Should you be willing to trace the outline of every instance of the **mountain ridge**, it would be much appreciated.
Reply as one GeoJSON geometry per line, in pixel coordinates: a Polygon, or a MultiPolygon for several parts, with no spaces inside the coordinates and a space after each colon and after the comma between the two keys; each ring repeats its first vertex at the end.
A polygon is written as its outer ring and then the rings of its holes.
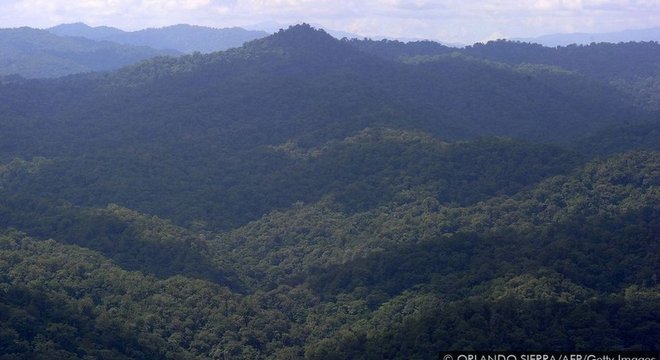
{"type": "Polygon", "coordinates": [[[194,25],[182,24],[167,26],[159,28],[150,28],[133,31],[125,31],[110,27],[92,27],[82,23],[74,23],[72,24],[62,24],[45,30],[60,35],[77,36],[89,38],[95,40],[102,40],[111,41],[122,44],[138,46],[148,46],[156,49],[169,50],[174,50],[186,53],[201,52],[206,53],[225,50],[233,47],[237,47],[248,41],[267,36],[267,32],[246,30],[239,27],[225,28],[216,28],[194,25]]]}
{"type": "Polygon", "coordinates": [[[537,43],[548,47],[565,46],[573,44],[582,45],[587,45],[593,43],[604,43],[635,42],[656,42],[660,41],[660,27],[652,27],[654,28],[636,29],[628,29],[614,32],[596,33],[565,33],[549,34],[531,38],[512,38],[509,40],[537,43]]]}
{"type": "Polygon", "coordinates": [[[3,56],[0,60],[0,75],[8,75],[17,74],[28,78],[57,77],[84,72],[113,70],[139,61],[158,56],[178,56],[179,52],[158,50],[145,47],[140,47],[118,44],[106,41],[103,42],[80,38],[58,36],[43,30],[24,27],[13,29],[0,29],[0,48],[3,52],[3,56]]]}

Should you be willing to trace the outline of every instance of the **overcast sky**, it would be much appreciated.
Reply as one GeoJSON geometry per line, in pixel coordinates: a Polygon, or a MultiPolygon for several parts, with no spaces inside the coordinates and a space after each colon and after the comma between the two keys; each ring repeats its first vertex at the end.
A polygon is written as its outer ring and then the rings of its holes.
{"type": "Polygon", "coordinates": [[[531,37],[552,33],[577,32],[604,32],[660,26],[660,0],[364,0],[360,1],[346,0],[0,0],[0,24],[2,28],[24,26],[43,28],[63,23],[82,22],[95,26],[106,25],[132,30],[184,23],[220,27],[260,25],[265,28],[269,24],[288,24],[304,22],[367,36],[385,36],[393,38],[424,38],[449,42],[469,43],[507,37],[531,37]]]}

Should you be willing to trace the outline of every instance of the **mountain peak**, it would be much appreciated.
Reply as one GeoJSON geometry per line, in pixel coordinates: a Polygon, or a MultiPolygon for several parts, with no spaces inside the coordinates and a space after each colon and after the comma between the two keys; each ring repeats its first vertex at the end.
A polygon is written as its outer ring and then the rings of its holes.
{"type": "Polygon", "coordinates": [[[108,37],[123,33],[124,31],[116,28],[105,26],[101,26],[93,27],[81,22],[77,22],[75,23],[61,24],[44,30],[59,36],[72,36],[83,37],[95,40],[104,40],[108,37]]]}
{"type": "Polygon", "coordinates": [[[66,28],[87,29],[93,28],[92,27],[82,22],[76,22],[74,23],[65,23],[57,25],[49,29],[66,28]]]}
{"type": "Polygon", "coordinates": [[[363,53],[349,45],[338,40],[330,35],[324,30],[315,28],[309,24],[304,23],[290,26],[286,29],[282,29],[274,34],[246,45],[246,47],[252,51],[270,53],[274,50],[283,54],[287,54],[288,57],[299,63],[296,67],[307,67],[313,64],[319,65],[331,62],[336,65],[361,59],[368,55],[363,53]]]}
{"type": "Polygon", "coordinates": [[[273,42],[278,45],[289,45],[293,44],[298,45],[302,45],[319,46],[331,44],[338,44],[338,41],[322,29],[317,29],[306,23],[290,26],[286,29],[281,29],[270,37],[273,42]]]}

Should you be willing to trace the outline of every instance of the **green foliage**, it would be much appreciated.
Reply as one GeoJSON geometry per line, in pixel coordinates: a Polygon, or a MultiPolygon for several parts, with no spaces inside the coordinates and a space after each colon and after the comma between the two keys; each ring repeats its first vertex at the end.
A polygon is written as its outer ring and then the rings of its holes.
{"type": "MultiPolygon", "coordinates": [[[[467,206],[441,203],[423,193],[403,203],[377,207],[365,212],[344,213],[331,198],[311,205],[298,204],[286,212],[275,212],[228,234],[205,234],[195,248],[219,268],[223,263],[235,270],[247,290],[241,295],[212,282],[192,279],[196,275],[174,267],[171,271],[189,275],[158,278],[122,269],[97,252],[62,244],[82,233],[47,230],[56,240],[36,241],[16,232],[6,232],[0,244],[4,313],[4,340],[13,353],[28,357],[43,351],[74,357],[93,356],[102,350],[115,357],[202,358],[224,356],[246,358],[304,356],[309,358],[424,357],[442,348],[463,349],[495,348],[500,349],[651,349],[657,345],[657,252],[659,160],[657,153],[635,152],[588,164],[568,175],[556,176],[510,196],[504,195],[467,206]],[[27,298],[43,301],[39,318],[22,301],[27,298]]],[[[102,236],[112,236],[114,230],[97,220],[114,219],[114,226],[131,228],[139,241],[165,244],[186,241],[188,231],[116,206],[101,210],[68,208],[80,217],[75,227],[89,226],[97,238],[75,243],[94,248],[103,244],[102,236]]],[[[419,147],[421,142],[447,150],[457,144],[445,144],[420,134],[370,130],[346,140],[346,144],[364,143],[365,138],[389,139],[419,147]]],[[[33,204],[22,208],[45,224],[51,223],[47,214],[66,220],[66,207],[33,204]]],[[[288,153],[304,157],[322,156],[324,149],[303,153],[289,146],[288,153]]],[[[166,270],[169,262],[156,256],[143,258],[149,266],[159,260],[166,270]]],[[[5,213],[16,218],[20,204],[4,208],[5,213]]],[[[17,225],[35,231],[25,215],[17,225]]],[[[17,162],[28,169],[36,166],[17,162]]]]}
{"type": "Polygon", "coordinates": [[[334,141],[309,149],[292,141],[278,146],[262,147],[243,153],[236,159],[215,159],[204,153],[195,155],[178,152],[165,159],[164,154],[135,152],[117,152],[99,157],[46,159],[37,171],[14,171],[4,184],[8,192],[27,193],[53,200],[63,199],[76,204],[103,206],[113,203],[172,219],[181,224],[207,224],[212,229],[237,227],[274,209],[287,207],[298,201],[313,202],[330,195],[348,212],[366,210],[386,203],[407,201],[406,192],[423,192],[438,198],[443,203],[472,203],[496,194],[509,194],[549,176],[566,172],[580,162],[579,156],[552,146],[541,146],[495,138],[452,144],[443,143],[423,133],[386,129],[368,129],[341,141],[334,141]]]}
{"type": "Polygon", "coordinates": [[[4,216],[0,222],[0,226],[19,228],[33,236],[43,238],[55,238],[62,242],[82,246],[98,251],[128,270],[137,270],[160,277],[168,277],[180,274],[210,280],[239,290],[241,287],[230,269],[221,270],[222,264],[211,264],[206,253],[206,243],[202,240],[204,235],[197,235],[156,217],[149,217],[115,205],[110,205],[104,209],[89,209],[72,207],[66,204],[54,204],[27,196],[15,196],[0,199],[0,211],[4,216]]]}
{"type": "Polygon", "coordinates": [[[369,359],[423,359],[448,350],[461,351],[485,349],[513,351],[535,351],[551,349],[555,351],[582,351],[604,348],[615,350],[631,350],[640,348],[640,339],[646,342],[641,348],[652,349],[658,346],[657,340],[648,336],[660,332],[656,321],[660,313],[657,304],[624,299],[619,296],[593,298],[578,306],[550,300],[527,301],[513,298],[491,301],[480,299],[469,299],[455,302],[423,304],[416,313],[406,315],[392,327],[380,328],[372,324],[351,326],[341,330],[330,340],[317,343],[306,348],[306,357],[311,359],[344,358],[369,359]],[[631,324],[623,329],[617,324],[631,324]]]}

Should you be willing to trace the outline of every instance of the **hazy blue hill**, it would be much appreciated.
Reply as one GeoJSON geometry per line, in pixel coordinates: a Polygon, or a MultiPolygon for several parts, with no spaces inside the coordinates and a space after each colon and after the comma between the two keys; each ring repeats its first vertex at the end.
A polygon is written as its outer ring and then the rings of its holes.
{"type": "Polygon", "coordinates": [[[242,45],[248,41],[267,36],[267,32],[252,30],[246,30],[238,27],[228,28],[214,28],[182,24],[158,28],[152,28],[135,31],[124,31],[109,27],[91,27],[82,23],[63,24],[46,30],[56,34],[85,37],[96,40],[106,40],[128,45],[143,46],[159,49],[172,49],[186,53],[199,52],[206,53],[224,50],[242,45]]]}
{"type": "Polygon", "coordinates": [[[249,31],[237,27],[231,28],[218,29],[199,26],[185,25],[181,24],[157,29],[147,29],[119,35],[113,35],[109,40],[136,45],[144,45],[162,49],[175,49],[184,52],[190,53],[195,51],[204,52],[211,52],[225,50],[229,48],[238,47],[248,41],[269,35],[261,31],[249,31]]]}
{"type": "Polygon", "coordinates": [[[551,47],[571,45],[571,44],[584,45],[603,42],[613,43],[626,42],[635,42],[660,41],[660,27],[644,29],[634,29],[605,33],[575,33],[553,34],[545,35],[533,38],[516,38],[511,40],[536,43],[551,47]]]}
{"type": "Polygon", "coordinates": [[[115,27],[102,26],[92,27],[80,22],[76,23],[62,24],[46,29],[47,31],[60,36],[65,36],[82,37],[97,40],[103,40],[110,36],[122,34],[124,31],[115,27]]]}
{"type": "Polygon", "coordinates": [[[0,75],[16,74],[29,78],[57,77],[76,73],[112,70],[150,58],[166,55],[179,55],[174,51],[155,50],[150,48],[122,45],[110,42],[101,42],[80,38],[56,36],[46,31],[23,27],[14,29],[0,29],[0,49],[3,55],[0,61],[0,75]]]}

